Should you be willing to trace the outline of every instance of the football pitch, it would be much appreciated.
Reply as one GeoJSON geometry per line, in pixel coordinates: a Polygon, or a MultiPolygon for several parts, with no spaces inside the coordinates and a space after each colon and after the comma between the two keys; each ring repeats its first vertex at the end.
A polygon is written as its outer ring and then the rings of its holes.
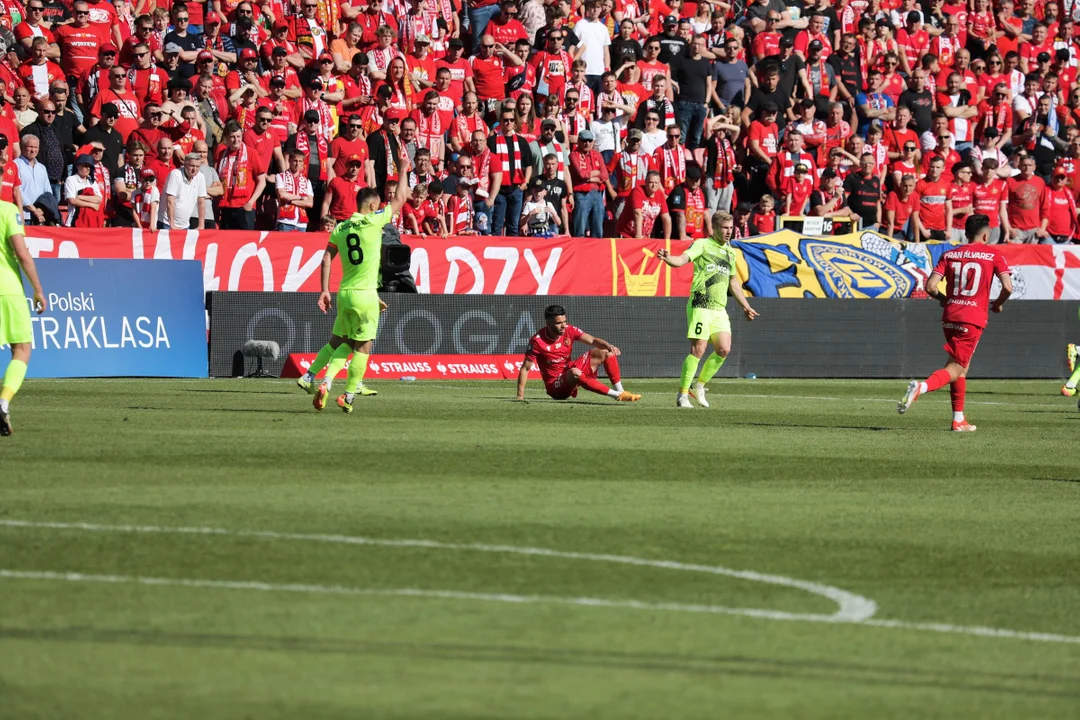
{"type": "Polygon", "coordinates": [[[711,383],[711,409],[677,410],[674,380],[623,381],[644,400],[631,406],[582,392],[576,401],[550,402],[534,380],[525,403],[515,403],[513,382],[371,383],[379,397],[357,399],[355,413],[313,412],[309,398],[285,380],[133,381],[28,381],[12,407],[16,435],[0,442],[0,711],[5,720],[28,718],[740,718],[1080,718],[1080,412],[1054,381],[969,381],[967,414],[977,433],[951,434],[948,391],[925,396],[903,417],[894,412],[905,381],[726,380],[711,383]]]}

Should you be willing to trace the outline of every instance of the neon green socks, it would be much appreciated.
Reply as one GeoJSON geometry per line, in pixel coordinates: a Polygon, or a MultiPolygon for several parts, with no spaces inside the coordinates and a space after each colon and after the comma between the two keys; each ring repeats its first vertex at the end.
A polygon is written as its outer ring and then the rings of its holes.
{"type": "Polygon", "coordinates": [[[349,354],[352,353],[352,348],[346,343],[342,343],[333,353],[328,365],[326,373],[324,377],[324,382],[328,388],[332,386],[333,381],[344,367],[347,361],[349,354]]]}
{"type": "Polygon", "coordinates": [[[320,349],[310,366],[308,372],[313,378],[327,365],[334,353],[334,348],[328,343],[320,349]]]}
{"type": "Polygon", "coordinates": [[[684,359],[680,379],[680,394],[687,395],[700,359],[690,354],[684,359]]]}
{"type": "Polygon", "coordinates": [[[370,355],[358,352],[354,353],[352,362],[349,367],[348,372],[345,391],[347,396],[354,394],[362,383],[370,355]]]}
{"type": "Polygon", "coordinates": [[[705,361],[698,379],[702,383],[708,383],[716,374],[725,362],[726,358],[720,356],[714,351],[705,361]]]}
{"type": "Polygon", "coordinates": [[[10,402],[21,387],[27,371],[27,367],[26,363],[20,360],[12,359],[8,365],[4,375],[2,389],[0,389],[0,399],[10,402]]]}

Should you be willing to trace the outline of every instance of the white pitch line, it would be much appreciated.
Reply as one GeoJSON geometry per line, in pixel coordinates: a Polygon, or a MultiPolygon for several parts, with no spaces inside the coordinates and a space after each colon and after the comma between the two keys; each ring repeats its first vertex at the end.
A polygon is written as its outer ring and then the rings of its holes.
{"type": "MultiPolygon", "coordinates": [[[[834,614],[820,616],[838,620],[857,621],[872,617],[877,609],[876,603],[869,599],[831,586],[785,577],[729,568],[606,554],[571,552],[543,548],[482,544],[459,544],[417,539],[388,539],[354,536],[319,534],[283,533],[271,531],[235,531],[221,528],[108,525],[85,523],[39,522],[15,520],[0,520],[0,526],[102,532],[163,534],[210,535],[371,546],[423,548],[427,549],[503,553],[611,563],[726,576],[749,581],[794,588],[832,600],[839,607],[834,614]]],[[[741,614],[761,611],[750,609],[736,609],[741,614]]]]}
{"type": "Polygon", "coordinates": [[[835,614],[794,613],[760,609],[674,603],[493,593],[475,593],[445,590],[356,588],[302,584],[277,584],[264,582],[169,578],[0,569],[0,579],[13,579],[97,583],[129,583],[145,585],[357,596],[384,596],[450,599],[525,604],[549,604],[674,612],[706,613],[743,616],[771,620],[841,624],[1065,644],[1080,644],[1080,636],[944,623],[918,623],[874,618],[877,607],[873,600],[833,587],[785,577],[719,567],[605,554],[567,552],[543,548],[479,544],[462,544],[416,539],[395,540],[342,535],[287,533],[271,531],[235,531],[221,528],[118,525],[31,521],[0,519],[0,526],[19,528],[38,528],[95,532],[210,535],[343,544],[507,553],[615,563],[730,576],[746,580],[796,588],[834,600],[839,607],[835,614]]]}
{"type": "Polygon", "coordinates": [[[426,599],[460,600],[517,604],[540,604],[687,613],[701,613],[751,617],[769,620],[864,626],[1067,644],[1080,644],[1080,637],[994,628],[933,623],[913,623],[889,620],[847,620],[834,616],[751,609],[731,608],[720,606],[604,599],[598,598],[486,593],[408,588],[358,588],[304,584],[281,584],[258,581],[232,581],[90,574],[70,572],[30,571],[0,569],[0,579],[42,581],[58,581],[74,583],[131,584],[154,586],[295,593],[322,595],[364,597],[406,597],[426,599]]]}

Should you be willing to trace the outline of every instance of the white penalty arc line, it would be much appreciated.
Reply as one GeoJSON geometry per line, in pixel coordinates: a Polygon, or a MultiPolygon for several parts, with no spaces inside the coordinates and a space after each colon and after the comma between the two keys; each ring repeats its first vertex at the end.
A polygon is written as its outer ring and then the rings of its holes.
{"type": "MultiPolygon", "coordinates": [[[[287,533],[271,531],[248,531],[206,527],[177,527],[134,525],[112,525],[85,523],[44,522],[0,519],[0,527],[38,528],[95,532],[201,535],[208,535],[338,544],[500,553],[611,563],[726,576],[748,581],[793,588],[826,598],[836,603],[839,608],[831,615],[784,613],[780,615],[839,621],[856,622],[870,618],[876,613],[877,606],[872,600],[831,586],[780,576],[729,568],[606,554],[572,552],[543,548],[501,545],[448,543],[421,539],[389,539],[327,534],[287,533]]],[[[721,608],[727,614],[757,615],[773,611],[739,608],[721,608]]]]}
{"type": "Polygon", "coordinates": [[[346,544],[492,552],[608,562],[676,570],[702,572],[801,589],[833,600],[839,607],[835,614],[793,613],[760,609],[632,600],[468,592],[411,588],[358,588],[304,584],[280,584],[264,582],[191,579],[0,569],[0,579],[126,584],[350,596],[427,598],[525,604],[540,604],[746,616],[771,620],[858,625],[890,629],[911,630],[982,637],[1080,645],[1080,636],[944,623],[920,623],[873,618],[877,606],[872,600],[829,586],[778,576],[718,567],[613,555],[569,552],[540,548],[480,544],[461,544],[424,540],[393,540],[340,535],[285,533],[270,531],[236,531],[219,528],[147,526],[25,521],[0,519],[0,526],[105,532],[208,535],[261,538],[346,544]]]}

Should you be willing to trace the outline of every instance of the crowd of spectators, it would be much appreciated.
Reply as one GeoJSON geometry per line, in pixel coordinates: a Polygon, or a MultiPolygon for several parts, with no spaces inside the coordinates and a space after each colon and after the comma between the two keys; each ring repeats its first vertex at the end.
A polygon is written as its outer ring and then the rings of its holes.
{"type": "Polygon", "coordinates": [[[853,0],[627,0],[217,0],[160,4],[155,0],[0,0],[0,198],[23,206],[28,224],[165,229],[327,230],[356,211],[356,193],[368,186],[393,194],[400,173],[408,173],[411,196],[395,223],[405,233],[691,238],[708,235],[714,210],[733,212],[737,238],[774,231],[784,215],[845,219],[903,240],[962,240],[965,217],[977,211],[991,216],[994,242],[1072,242],[1078,234],[1076,199],[1080,184],[1080,43],[1073,38],[1080,2],[1043,0],[853,0]]]}

